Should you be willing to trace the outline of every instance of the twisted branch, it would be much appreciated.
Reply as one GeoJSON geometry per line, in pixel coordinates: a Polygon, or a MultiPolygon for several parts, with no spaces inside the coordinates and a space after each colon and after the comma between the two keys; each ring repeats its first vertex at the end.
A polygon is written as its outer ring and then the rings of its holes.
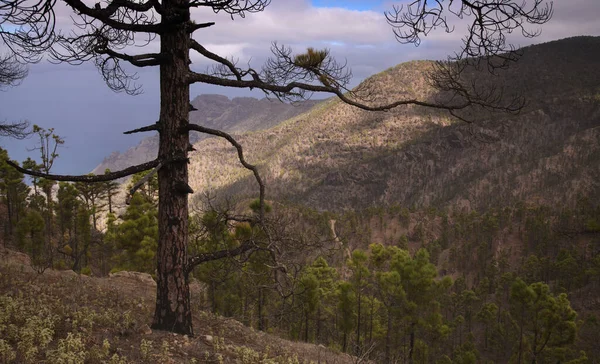
{"type": "Polygon", "coordinates": [[[240,162],[244,167],[252,172],[259,186],[259,198],[260,204],[259,221],[263,221],[265,212],[264,204],[265,196],[265,185],[260,175],[256,166],[249,163],[245,160],[243,152],[243,147],[229,134],[220,130],[208,128],[195,124],[189,124],[186,131],[191,130],[216,136],[226,139],[230,144],[236,148],[240,162]]]}

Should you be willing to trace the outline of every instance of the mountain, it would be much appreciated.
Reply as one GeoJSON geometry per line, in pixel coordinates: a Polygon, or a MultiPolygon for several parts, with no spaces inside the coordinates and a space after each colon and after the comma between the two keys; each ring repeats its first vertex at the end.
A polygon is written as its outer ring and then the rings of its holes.
{"type": "MultiPolygon", "coordinates": [[[[416,106],[402,107],[386,112],[365,112],[336,100],[330,100],[271,129],[245,134],[239,138],[249,162],[258,165],[267,183],[267,198],[307,205],[315,209],[336,211],[381,206],[462,206],[472,209],[507,205],[522,201],[568,204],[583,196],[593,199],[600,196],[600,37],[576,37],[523,48],[523,58],[495,76],[485,70],[465,75],[492,85],[507,85],[505,93],[523,95],[528,103],[518,115],[475,113],[472,125],[462,122],[443,112],[416,106]]],[[[190,173],[191,185],[199,197],[208,191],[221,197],[233,195],[256,198],[258,189],[249,171],[241,168],[233,149],[224,140],[210,139],[197,143],[191,156],[190,173]]],[[[381,102],[410,97],[432,100],[439,96],[429,85],[427,75],[432,68],[432,62],[418,61],[401,64],[365,80],[362,85],[370,91],[370,99],[381,102]]]]}
{"type": "MultiPolygon", "coordinates": [[[[225,131],[236,133],[266,129],[275,126],[280,122],[305,112],[320,102],[310,100],[292,105],[264,98],[259,100],[251,97],[239,97],[231,99],[222,95],[205,94],[196,97],[191,103],[197,110],[190,112],[190,122],[225,131]]],[[[103,160],[92,172],[96,174],[102,174],[107,168],[113,171],[123,169],[132,165],[143,163],[156,158],[158,147],[158,135],[143,139],[137,146],[129,148],[125,153],[114,152],[103,160]]],[[[191,137],[193,142],[205,139],[207,136],[193,133],[191,137]]]]}

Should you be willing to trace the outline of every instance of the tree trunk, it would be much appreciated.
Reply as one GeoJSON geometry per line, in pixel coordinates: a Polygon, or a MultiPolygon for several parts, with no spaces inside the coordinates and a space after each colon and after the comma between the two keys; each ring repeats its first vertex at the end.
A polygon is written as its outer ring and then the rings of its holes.
{"type": "Polygon", "coordinates": [[[356,340],[355,356],[360,356],[361,347],[360,342],[361,322],[361,297],[360,290],[357,296],[357,305],[358,303],[357,312],[357,321],[356,340]]]}
{"type": "Polygon", "coordinates": [[[46,226],[45,227],[45,249],[47,256],[45,257],[43,265],[46,266],[53,266],[53,256],[52,237],[53,233],[52,224],[52,184],[47,183],[44,188],[44,192],[46,195],[46,212],[44,218],[46,226]]]}
{"type": "Polygon", "coordinates": [[[409,358],[408,362],[412,364],[414,361],[413,356],[414,352],[415,336],[415,328],[416,324],[414,323],[412,323],[410,327],[410,335],[409,358]]]}
{"type": "Polygon", "coordinates": [[[92,216],[93,226],[94,230],[98,231],[97,227],[97,223],[96,210],[95,202],[92,202],[92,216]]]}
{"type": "Polygon", "coordinates": [[[370,344],[372,343],[373,325],[374,307],[374,303],[375,301],[373,297],[371,300],[370,313],[369,330],[369,334],[368,343],[370,344]]]}
{"type": "Polygon", "coordinates": [[[320,343],[321,331],[321,307],[319,304],[316,315],[316,326],[315,331],[316,329],[315,336],[315,343],[320,343]]]}
{"type": "Polygon", "coordinates": [[[385,362],[386,364],[390,364],[391,362],[391,335],[393,327],[392,324],[392,316],[391,311],[390,313],[388,308],[387,329],[385,343],[385,362]]]}
{"type": "MultiPolygon", "coordinates": [[[[6,203],[8,216],[8,220],[6,224],[5,225],[5,235],[7,241],[12,235],[13,216],[12,212],[13,208],[12,207],[13,202],[12,204],[11,194],[8,187],[7,186],[6,193],[6,203]]],[[[6,246],[6,242],[4,245],[6,246]]]]}
{"type": "Polygon", "coordinates": [[[108,196],[108,203],[109,213],[113,214],[112,203],[112,196],[111,191],[109,191],[107,192],[108,196]]]}
{"type": "MultiPolygon", "coordinates": [[[[159,236],[157,254],[157,293],[155,313],[152,328],[185,334],[193,336],[192,318],[191,314],[189,284],[186,272],[188,233],[188,195],[182,187],[188,184],[188,171],[187,162],[167,162],[158,170],[159,192],[159,236]]],[[[185,129],[189,123],[189,86],[187,82],[189,59],[189,35],[183,25],[169,28],[161,37],[161,51],[166,61],[160,65],[160,91],[161,99],[159,157],[163,160],[171,158],[186,158],[190,134],[185,129]]],[[[164,12],[163,19],[167,19],[175,13],[181,14],[187,2],[183,0],[167,0],[163,1],[164,12]]],[[[189,9],[187,15],[189,19],[189,9]]]]}
{"type": "Polygon", "coordinates": [[[265,329],[264,325],[263,310],[264,303],[263,294],[264,296],[263,288],[259,288],[258,291],[258,330],[260,331],[264,331],[265,329]]]}
{"type": "Polygon", "coordinates": [[[309,315],[308,311],[305,310],[305,342],[309,343],[309,315]]]}
{"type": "Polygon", "coordinates": [[[524,317],[524,310],[525,312],[524,306],[521,311],[520,330],[519,350],[518,357],[518,364],[521,364],[522,362],[522,357],[523,337],[524,317]]]}

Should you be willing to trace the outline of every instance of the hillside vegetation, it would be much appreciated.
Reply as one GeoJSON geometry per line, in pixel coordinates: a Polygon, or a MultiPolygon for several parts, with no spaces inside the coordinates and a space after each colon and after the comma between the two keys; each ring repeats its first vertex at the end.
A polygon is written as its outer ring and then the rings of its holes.
{"type": "MultiPolygon", "coordinates": [[[[321,346],[288,341],[246,327],[234,320],[224,318],[202,311],[196,298],[194,324],[200,329],[194,338],[165,332],[154,332],[147,325],[154,310],[155,283],[149,275],[139,274],[116,274],[108,278],[95,278],[68,271],[49,270],[40,275],[33,270],[28,256],[5,249],[0,249],[0,363],[67,363],[72,364],[95,363],[125,364],[130,363],[189,363],[298,364],[324,362],[341,364],[354,362],[352,357],[334,352],[321,346]]],[[[203,287],[196,282],[192,287],[193,296],[197,297],[203,294],[203,287]]]]}
{"type": "MultiPolygon", "coordinates": [[[[488,77],[490,82],[509,85],[508,91],[524,95],[528,103],[519,115],[488,115],[472,124],[461,123],[444,113],[418,107],[399,108],[388,112],[365,112],[335,100],[329,101],[272,129],[246,134],[240,140],[251,162],[259,164],[268,184],[268,198],[289,201],[324,210],[362,209],[371,206],[464,206],[475,209],[498,204],[508,205],[521,201],[537,201],[545,203],[573,203],[578,196],[599,197],[600,86],[600,38],[578,37],[525,48],[522,60],[496,78],[484,71],[477,77],[488,77]]],[[[199,196],[208,190],[221,195],[257,196],[257,187],[248,170],[242,169],[232,148],[223,141],[212,139],[198,143],[191,157],[190,174],[193,188],[199,196]]],[[[392,68],[364,81],[376,100],[392,100],[402,96],[435,97],[425,78],[432,65],[428,62],[409,62],[392,68]]]]}

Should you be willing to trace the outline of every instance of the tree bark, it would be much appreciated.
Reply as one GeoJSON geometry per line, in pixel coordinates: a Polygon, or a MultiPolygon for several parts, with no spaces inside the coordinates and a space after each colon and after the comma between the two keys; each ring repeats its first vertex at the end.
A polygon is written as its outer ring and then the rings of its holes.
{"type": "Polygon", "coordinates": [[[45,260],[44,265],[53,266],[53,254],[52,237],[53,233],[52,224],[52,187],[54,183],[51,184],[47,182],[44,189],[44,193],[46,194],[46,210],[44,218],[46,226],[45,227],[45,250],[47,254],[44,260],[45,260]]]}
{"type": "Polygon", "coordinates": [[[308,311],[305,310],[304,312],[305,314],[305,342],[309,343],[309,315],[308,311]]]}
{"type": "Polygon", "coordinates": [[[388,308],[387,328],[386,332],[385,347],[385,362],[386,364],[390,364],[391,362],[391,335],[393,326],[392,325],[392,315],[389,309],[388,308]]]}
{"type": "Polygon", "coordinates": [[[361,352],[360,338],[361,324],[361,299],[360,288],[359,288],[357,296],[357,305],[358,303],[357,312],[357,321],[356,340],[355,356],[360,356],[361,352]]]}
{"type": "MultiPolygon", "coordinates": [[[[152,328],[184,334],[193,335],[189,285],[186,269],[187,260],[188,202],[187,192],[178,187],[188,184],[188,172],[187,163],[178,161],[164,164],[158,172],[159,190],[159,237],[157,253],[157,293],[155,313],[152,328]]],[[[184,24],[171,27],[161,35],[161,51],[166,61],[160,65],[160,92],[161,98],[160,121],[161,125],[158,158],[164,160],[171,158],[186,158],[189,141],[187,126],[189,122],[189,87],[187,81],[187,75],[189,71],[189,37],[184,24]]],[[[172,16],[181,16],[187,0],[165,0],[163,4],[164,10],[163,21],[167,21],[172,16]]],[[[186,10],[188,19],[190,10],[186,10]]]]}
{"type": "Polygon", "coordinates": [[[410,326],[410,336],[409,357],[408,361],[410,364],[414,363],[414,359],[413,354],[414,354],[415,334],[415,327],[416,325],[413,321],[410,326]]]}
{"type": "Polygon", "coordinates": [[[319,304],[316,315],[316,328],[315,339],[315,343],[320,343],[321,333],[321,305],[319,304]]]}
{"type": "Polygon", "coordinates": [[[264,301],[263,296],[264,294],[263,289],[262,287],[258,289],[258,329],[259,331],[263,331],[265,330],[264,323],[263,311],[264,301]]]}

